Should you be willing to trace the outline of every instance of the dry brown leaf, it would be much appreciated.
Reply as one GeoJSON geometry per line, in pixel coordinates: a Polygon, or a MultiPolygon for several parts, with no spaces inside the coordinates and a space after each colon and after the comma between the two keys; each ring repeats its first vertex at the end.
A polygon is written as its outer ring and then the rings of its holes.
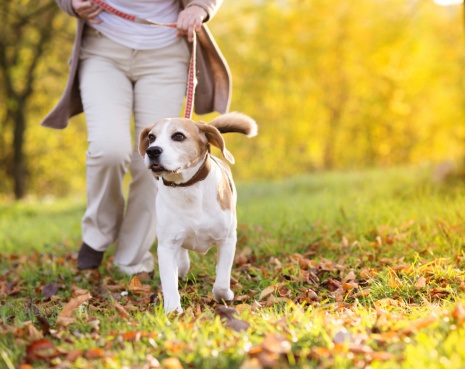
{"type": "Polygon", "coordinates": [[[218,315],[222,320],[226,322],[227,326],[228,326],[234,330],[239,332],[241,331],[245,331],[249,328],[250,324],[245,321],[235,318],[239,315],[237,310],[226,306],[220,305],[215,309],[215,315],[218,315]]]}
{"type": "Polygon", "coordinates": [[[163,359],[161,363],[163,368],[168,369],[183,369],[183,367],[179,359],[174,357],[170,358],[163,359]]]}
{"type": "Polygon", "coordinates": [[[358,284],[353,282],[345,282],[341,284],[343,285],[342,286],[343,290],[348,291],[350,291],[354,289],[358,288],[358,284]]]}
{"type": "Polygon", "coordinates": [[[142,284],[137,276],[133,276],[133,278],[132,278],[129,286],[129,290],[133,290],[142,287],[142,284]]]}
{"type": "Polygon", "coordinates": [[[83,351],[78,349],[74,349],[70,351],[66,354],[66,356],[65,360],[70,362],[74,362],[75,361],[82,356],[83,352],[83,351]]]}
{"type": "Polygon", "coordinates": [[[373,361],[386,361],[393,360],[395,357],[395,355],[391,353],[383,351],[379,351],[381,352],[372,352],[370,355],[370,360],[373,361]]]}
{"type": "Polygon", "coordinates": [[[388,284],[390,288],[396,289],[401,287],[402,286],[402,282],[399,279],[396,273],[392,268],[388,268],[389,275],[389,279],[388,284]]]}
{"type": "Polygon", "coordinates": [[[262,347],[266,350],[273,353],[280,354],[284,354],[290,352],[291,348],[291,344],[290,343],[285,337],[271,333],[268,333],[265,337],[262,343],[262,347]]]}
{"type": "Polygon", "coordinates": [[[408,326],[400,331],[401,334],[408,335],[419,330],[429,326],[437,321],[437,318],[434,316],[430,316],[413,322],[408,326]]]}
{"type": "Polygon", "coordinates": [[[58,317],[56,321],[57,328],[58,327],[67,327],[67,326],[75,323],[76,322],[76,318],[72,317],[58,317]]]}
{"type": "Polygon", "coordinates": [[[117,311],[121,318],[128,320],[131,320],[131,318],[129,314],[124,307],[119,304],[120,303],[114,302],[113,301],[112,305],[117,311]]]}
{"type": "Polygon", "coordinates": [[[99,359],[104,357],[105,356],[105,352],[102,348],[96,347],[98,348],[93,348],[86,351],[85,355],[86,359],[91,360],[99,359]]]}
{"type": "Polygon", "coordinates": [[[465,308],[461,302],[457,303],[452,312],[452,317],[456,320],[458,325],[461,326],[465,323],[465,308]]]}
{"type": "Polygon", "coordinates": [[[350,271],[343,279],[342,281],[343,283],[356,280],[356,276],[354,272],[352,271],[350,271]]]}
{"type": "Polygon", "coordinates": [[[255,358],[249,358],[244,361],[239,368],[240,369],[262,369],[263,367],[258,359],[254,357],[255,358]]]}
{"type": "Polygon", "coordinates": [[[92,298],[88,290],[87,293],[78,295],[78,296],[73,298],[67,303],[58,316],[56,322],[57,326],[66,326],[73,323],[75,321],[72,317],[73,312],[82,304],[88,301],[92,298]]]}
{"type": "Polygon", "coordinates": [[[354,354],[361,354],[366,355],[372,353],[373,351],[369,346],[360,344],[353,343],[349,343],[348,346],[349,353],[350,352],[354,354]]]}
{"type": "Polygon", "coordinates": [[[365,279],[369,279],[375,277],[376,277],[377,273],[378,272],[374,269],[364,268],[360,271],[360,276],[365,279]]]}
{"type": "Polygon", "coordinates": [[[59,285],[56,283],[50,283],[42,287],[41,292],[44,297],[45,300],[47,300],[51,298],[52,296],[56,295],[59,289],[59,285]]]}
{"type": "Polygon", "coordinates": [[[41,339],[31,342],[26,348],[26,358],[27,363],[32,363],[36,361],[41,361],[48,362],[58,356],[58,352],[55,346],[50,340],[46,339],[41,339]]]}
{"type": "Polygon", "coordinates": [[[274,292],[277,286],[278,285],[272,285],[267,287],[266,287],[261,293],[259,297],[258,301],[260,301],[264,299],[270,295],[274,292]]]}
{"type": "Polygon", "coordinates": [[[123,340],[126,341],[135,342],[139,341],[142,335],[141,332],[137,331],[134,331],[130,332],[125,332],[122,336],[123,340]]]}
{"type": "Polygon", "coordinates": [[[81,288],[77,286],[73,285],[71,288],[72,296],[75,297],[82,295],[85,295],[89,293],[90,292],[86,289],[81,288]]]}
{"type": "Polygon", "coordinates": [[[21,331],[21,336],[26,339],[32,341],[36,341],[42,338],[43,338],[43,334],[35,328],[32,321],[25,321],[24,324],[22,328],[18,329],[17,334],[18,337],[21,331]]]}
{"type": "Polygon", "coordinates": [[[425,278],[422,276],[418,278],[415,284],[415,288],[416,290],[420,290],[424,288],[425,288],[426,284],[426,278],[425,278]]]}
{"type": "Polygon", "coordinates": [[[71,299],[65,306],[60,313],[58,317],[71,317],[76,308],[77,308],[82,304],[90,300],[91,296],[89,292],[85,293],[87,294],[81,294],[76,297],[71,299]]]}

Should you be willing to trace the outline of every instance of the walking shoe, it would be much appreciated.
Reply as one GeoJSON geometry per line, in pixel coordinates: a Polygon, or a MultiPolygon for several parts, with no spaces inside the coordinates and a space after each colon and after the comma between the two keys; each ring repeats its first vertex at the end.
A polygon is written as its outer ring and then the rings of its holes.
{"type": "Polygon", "coordinates": [[[79,270],[96,269],[99,267],[103,259],[104,252],[97,251],[93,249],[85,243],[83,242],[79,251],[77,261],[79,270]]]}

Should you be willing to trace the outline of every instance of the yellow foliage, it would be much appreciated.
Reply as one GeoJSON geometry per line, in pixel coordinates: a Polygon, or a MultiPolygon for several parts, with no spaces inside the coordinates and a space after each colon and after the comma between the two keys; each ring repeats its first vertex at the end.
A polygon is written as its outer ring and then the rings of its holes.
{"type": "MultiPolygon", "coordinates": [[[[250,140],[243,137],[226,136],[227,145],[237,159],[233,170],[238,179],[282,177],[322,169],[356,167],[457,159],[464,154],[465,123],[463,62],[465,58],[461,7],[439,7],[431,1],[379,0],[336,1],[306,0],[255,1],[237,0],[224,3],[218,15],[209,25],[229,63],[233,74],[233,93],[232,110],[241,111],[255,118],[259,125],[259,136],[250,140]]],[[[66,68],[57,67],[54,75],[45,69],[30,112],[26,143],[31,191],[40,194],[63,194],[83,190],[86,141],[84,117],[78,117],[65,131],[53,131],[39,127],[38,123],[58,98],[65,82],[66,68]]],[[[72,25],[64,38],[58,34],[54,48],[45,61],[65,65],[72,43],[72,25]]],[[[64,13],[61,22],[70,21],[64,13]]],[[[207,121],[212,117],[200,117],[207,121]]]]}

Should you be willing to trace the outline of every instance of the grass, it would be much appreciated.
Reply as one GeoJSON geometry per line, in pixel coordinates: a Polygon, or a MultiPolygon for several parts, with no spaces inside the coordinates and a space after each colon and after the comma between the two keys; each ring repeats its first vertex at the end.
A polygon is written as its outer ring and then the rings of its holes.
{"type": "Polygon", "coordinates": [[[260,182],[239,184],[239,238],[233,274],[233,289],[237,298],[232,304],[239,314],[232,317],[221,313],[211,294],[215,263],[214,251],[204,256],[192,255],[192,270],[187,281],[180,283],[184,315],[165,317],[159,303],[159,277],[142,282],[142,289],[134,288],[131,277],[122,275],[112,268],[110,252],[98,274],[77,273],[75,269],[76,251],[80,242],[80,219],[84,210],[84,200],[78,199],[0,205],[0,368],[11,368],[28,363],[38,368],[151,368],[158,364],[165,368],[459,368],[465,367],[465,325],[464,297],[465,185],[432,184],[428,168],[398,168],[386,170],[322,173],[271,183],[260,182]],[[73,310],[73,322],[65,327],[56,323],[62,308],[83,290],[90,291],[93,298],[73,310]],[[54,286],[57,291],[47,298],[45,290],[54,286]],[[38,347],[39,338],[46,341],[45,350],[38,347]],[[247,330],[238,329],[238,324],[246,324],[247,330]]]}

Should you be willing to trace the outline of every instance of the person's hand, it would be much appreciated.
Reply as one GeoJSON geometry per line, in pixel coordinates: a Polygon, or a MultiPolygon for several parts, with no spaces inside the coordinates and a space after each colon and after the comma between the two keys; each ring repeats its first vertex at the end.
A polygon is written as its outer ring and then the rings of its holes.
{"type": "Polygon", "coordinates": [[[95,18],[104,10],[94,3],[89,0],[72,0],[72,6],[74,10],[79,17],[87,20],[91,23],[96,24],[103,22],[95,18]]]}
{"type": "Polygon", "coordinates": [[[191,42],[193,41],[193,33],[200,30],[203,21],[207,18],[208,14],[205,9],[195,5],[193,5],[186,8],[179,14],[177,22],[178,36],[183,36],[187,35],[188,41],[191,42]]]}

